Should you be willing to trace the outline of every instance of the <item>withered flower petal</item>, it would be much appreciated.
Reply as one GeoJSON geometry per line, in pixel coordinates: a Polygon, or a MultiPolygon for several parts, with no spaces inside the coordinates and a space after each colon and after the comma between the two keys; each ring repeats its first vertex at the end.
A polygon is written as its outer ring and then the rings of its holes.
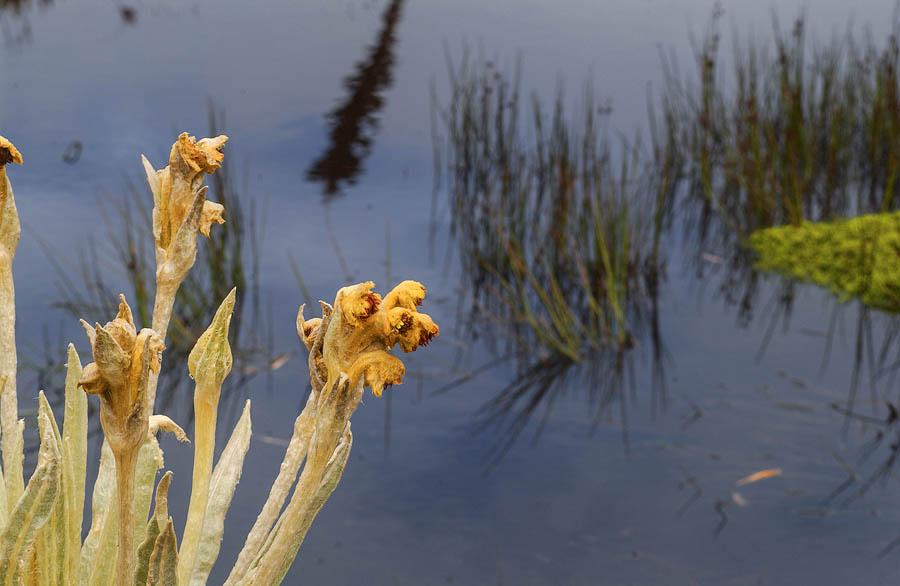
{"type": "Polygon", "coordinates": [[[343,288],[338,291],[334,305],[341,313],[344,320],[348,325],[355,326],[370,317],[378,311],[381,301],[381,296],[377,293],[373,292],[374,282],[368,281],[359,284],[343,288]]]}
{"type": "MultiPolygon", "coordinates": [[[[97,366],[101,377],[105,382],[108,388],[117,389],[124,386],[131,362],[131,358],[106,328],[97,324],[95,328],[96,335],[93,348],[94,362],[97,366]]],[[[134,346],[134,338],[129,345],[134,346]]]]}
{"type": "Polygon", "coordinates": [[[360,378],[364,378],[364,385],[370,388],[374,396],[381,397],[383,390],[392,385],[401,384],[405,369],[403,362],[398,358],[384,351],[371,351],[362,354],[358,357],[350,368],[348,375],[352,386],[358,384],[360,378]]]}
{"type": "Polygon", "coordinates": [[[385,296],[383,303],[384,307],[389,310],[398,307],[413,310],[417,307],[422,304],[426,294],[426,289],[421,283],[412,280],[408,280],[400,283],[385,296]]]}
{"type": "Polygon", "coordinates": [[[182,163],[197,173],[211,173],[220,168],[225,155],[221,151],[228,139],[224,134],[213,138],[206,138],[199,140],[183,131],[179,137],[170,154],[169,162],[173,167],[182,163]]]}
{"type": "Polygon", "coordinates": [[[124,295],[120,295],[120,300],[117,317],[107,324],[106,329],[124,351],[129,352],[132,350],[135,338],[137,334],[135,327],[131,310],[126,301],[124,295]]]}
{"type": "Polygon", "coordinates": [[[83,368],[82,375],[79,383],[83,390],[89,394],[101,394],[105,389],[105,385],[102,380],[99,370],[96,363],[90,363],[83,368]]]}
{"type": "Polygon", "coordinates": [[[304,316],[305,304],[302,304],[298,312],[296,324],[297,328],[297,333],[307,350],[311,348],[322,322],[322,318],[313,318],[309,320],[305,320],[304,316]]]}
{"type": "Polygon", "coordinates": [[[416,312],[412,314],[412,319],[410,325],[404,330],[397,335],[397,341],[403,350],[408,353],[414,351],[421,346],[427,346],[433,338],[439,334],[439,328],[427,314],[416,312]]]}
{"type": "Polygon", "coordinates": [[[205,237],[209,238],[212,223],[221,224],[225,223],[223,216],[225,210],[223,205],[215,202],[205,201],[203,205],[199,226],[199,230],[205,237]]]}

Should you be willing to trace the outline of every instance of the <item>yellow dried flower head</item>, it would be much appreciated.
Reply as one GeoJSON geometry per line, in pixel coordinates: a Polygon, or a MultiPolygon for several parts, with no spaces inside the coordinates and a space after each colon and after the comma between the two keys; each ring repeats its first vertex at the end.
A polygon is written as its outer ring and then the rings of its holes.
{"type": "Polygon", "coordinates": [[[101,402],[101,423],[112,448],[116,451],[117,443],[140,444],[146,437],[148,420],[144,398],[147,388],[150,372],[158,372],[163,346],[161,339],[153,330],[146,328],[136,332],[131,309],[121,294],[117,317],[103,326],[97,324],[93,327],[81,320],[91,344],[94,360],[84,368],[79,384],[87,393],[99,395],[101,402]]]}
{"type": "MultiPolygon", "coordinates": [[[[169,160],[169,168],[175,173],[175,183],[185,182],[189,189],[174,190],[174,197],[170,207],[170,234],[174,234],[187,217],[194,193],[202,187],[204,174],[211,174],[220,168],[224,157],[222,149],[228,140],[228,136],[222,135],[212,138],[197,139],[187,133],[182,133],[171,149],[169,160]]],[[[199,229],[204,236],[209,237],[212,223],[224,224],[224,208],[221,204],[205,201],[202,208],[199,229]]]]}
{"type": "Polygon", "coordinates": [[[404,352],[411,352],[428,343],[439,334],[439,328],[429,315],[417,311],[425,296],[425,287],[416,281],[404,281],[395,287],[384,299],[373,290],[374,282],[365,282],[340,289],[336,296],[333,312],[323,312],[324,318],[305,321],[301,312],[298,318],[298,333],[310,352],[310,362],[324,382],[326,393],[334,388],[342,373],[348,376],[352,388],[361,380],[379,397],[387,386],[401,383],[405,369],[401,360],[388,352],[393,347],[398,344],[404,352]],[[315,347],[320,340],[321,350],[315,347]]]}
{"type": "Polygon", "coordinates": [[[154,197],[153,230],[157,252],[157,262],[163,281],[179,282],[192,266],[196,253],[196,236],[198,232],[209,238],[211,225],[224,223],[224,207],[218,203],[207,201],[204,177],[220,168],[224,159],[223,148],[228,139],[225,135],[198,140],[187,133],[182,133],[171,149],[167,167],[156,171],[146,157],[142,157],[149,184],[154,197]]]}
{"type": "Polygon", "coordinates": [[[183,131],[170,151],[169,163],[171,167],[176,168],[186,175],[205,173],[211,173],[220,168],[225,156],[221,151],[228,139],[224,134],[213,138],[206,138],[199,140],[183,131]],[[182,165],[188,169],[181,169],[182,165]]]}

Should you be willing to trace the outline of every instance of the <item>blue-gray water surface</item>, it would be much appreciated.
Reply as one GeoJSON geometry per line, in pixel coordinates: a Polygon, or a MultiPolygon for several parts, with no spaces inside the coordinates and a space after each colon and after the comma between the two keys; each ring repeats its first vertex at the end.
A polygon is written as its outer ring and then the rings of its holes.
{"type": "MultiPolygon", "coordinates": [[[[763,285],[753,319],[742,324],[736,307],[718,296],[714,250],[706,282],[682,261],[682,242],[672,242],[660,309],[665,360],[666,407],[653,409],[650,351],[636,348],[634,386],[627,392],[627,450],[618,406],[599,419],[579,381],[559,393],[544,423],[532,422],[501,460],[488,467],[492,450],[510,430],[502,425],[473,428],[482,405],[512,380],[513,367],[504,363],[478,372],[448,392],[434,392],[490,361],[491,352],[456,322],[460,283],[446,202],[438,189],[436,223],[432,222],[433,181],[431,95],[447,96],[446,58],[459,59],[466,46],[508,68],[521,57],[525,87],[551,97],[561,82],[573,93],[589,78],[598,96],[611,101],[613,126],[628,135],[645,124],[647,87],[661,82],[660,50],[674,53],[683,65],[691,63],[690,35],[702,31],[714,4],[706,0],[495,0],[406,0],[385,37],[386,0],[195,1],[45,0],[0,3],[0,131],[21,149],[27,165],[10,170],[24,227],[15,267],[20,361],[38,361],[49,343],[62,363],[65,340],[73,340],[86,360],[90,350],[74,318],[53,306],[62,294],[51,256],[76,273],[79,252],[107,238],[109,217],[100,210],[141,180],[141,152],[160,168],[178,131],[206,134],[209,102],[225,113],[229,142],[225,154],[260,214],[259,294],[274,354],[292,352],[284,366],[252,379],[241,392],[252,400],[254,439],[227,523],[225,541],[210,583],[222,582],[263,502],[308,387],[305,357],[294,333],[294,316],[304,297],[289,264],[292,257],[313,297],[329,300],[349,276],[379,284],[413,277],[429,286],[425,308],[443,328],[433,345],[408,357],[407,383],[390,390],[391,400],[367,398],[353,419],[355,446],[342,483],[314,523],[286,584],[639,585],[653,584],[886,585],[900,582],[900,491],[895,481],[878,482],[860,498],[849,498],[890,453],[879,451],[863,466],[859,458],[872,434],[829,407],[846,399],[854,366],[855,306],[846,306],[829,354],[825,335],[835,302],[812,286],[800,286],[791,320],[766,342],[774,280],[763,285]],[[368,141],[344,178],[331,184],[308,173],[330,150],[328,114],[349,99],[345,80],[374,59],[390,60],[368,116],[377,124],[362,130],[368,141]],[[738,488],[736,482],[752,472],[780,468],[782,475],[738,488]],[[838,499],[828,498],[848,477],[848,467],[861,479],[838,499]],[[81,152],[62,159],[75,140],[81,152]]],[[[894,0],[788,2],[776,6],[785,21],[805,6],[812,35],[825,39],[855,23],[879,40],[889,33],[894,0]]],[[[772,6],[763,2],[723,2],[726,23],[745,34],[769,35],[772,6]]],[[[190,447],[164,439],[167,467],[174,470],[173,517],[185,519],[191,459],[190,447]]],[[[108,253],[100,259],[112,285],[126,287],[125,276],[108,253]]],[[[24,373],[18,390],[25,405],[33,404],[38,385],[24,373]]],[[[189,398],[165,414],[178,421],[189,420],[189,398]]]]}

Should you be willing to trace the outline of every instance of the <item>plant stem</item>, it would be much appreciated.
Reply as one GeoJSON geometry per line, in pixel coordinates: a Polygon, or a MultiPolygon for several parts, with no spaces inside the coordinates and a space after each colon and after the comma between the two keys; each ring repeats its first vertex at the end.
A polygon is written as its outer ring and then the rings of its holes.
{"type": "Polygon", "coordinates": [[[294,430],[278,474],[263,508],[248,535],[245,543],[224,586],[234,586],[244,579],[252,564],[277,521],[307,453],[307,449],[314,429],[316,410],[316,393],[312,392],[304,409],[295,421],[294,430]]]}
{"type": "Polygon", "coordinates": [[[179,583],[187,585],[190,579],[200,535],[203,527],[209,492],[209,480],[212,472],[217,418],[218,389],[198,389],[194,396],[195,424],[194,457],[191,495],[186,523],[179,555],[179,583]],[[209,399],[213,397],[217,399],[213,402],[209,399]]]}
{"type": "MultiPolygon", "coordinates": [[[[152,328],[160,337],[164,344],[177,292],[181,282],[174,283],[157,277],[157,285],[154,304],[152,323],[152,328]]],[[[151,372],[147,390],[146,399],[149,414],[154,414],[155,400],[159,377],[159,373],[151,372]]]]}
{"type": "Polygon", "coordinates": [[[320,396],[316,416],[315,430],[310,441],[306,462],[291,499],[270,538],[272,543],[258,561],[256,572],[246,583],[256,585],[281,584],[298,552],[313,521],[331,492],[323,493],[320,489],[330,459],[344,434],[348,432],[348,421],[358,405],[362,395],[362,381],[356,388],[350,388],[346,382],[338,388],[333,389],[330,397],[320,396]]]}
{"type": "Polygon", "coordinates": [[[173,282],[169,279],[161,279],[158,277],[153,311],[152,328],[165,342],[165,338],[171,317],[176,295],[181,281],[173,282]]]}
{"type": "Polygon", "coordinates": [[[133,576],[136,565],[136,551],[134,543],[134,479],[139,445],[134,448],[115,452],[117,489],[118,517],[119,524],[118,531],[118,547],[116,567],[117,584],[125,585],[133,583],[133,576]]]}

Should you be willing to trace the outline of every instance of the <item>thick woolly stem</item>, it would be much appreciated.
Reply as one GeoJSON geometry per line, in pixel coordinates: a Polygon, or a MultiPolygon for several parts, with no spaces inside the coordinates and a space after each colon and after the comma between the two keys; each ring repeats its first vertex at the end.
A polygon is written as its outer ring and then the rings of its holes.
{"type": "MultiPolygon", "coordinates": [[[[155,297],[152,321],[152,328],[160,337],[164,344],[178,289],[181,283],[173,283],[167,280],[157,278],[157,287],[155,297]]],[[[151,373],[148,386],[146,400],[149,413],[154,413],[155,399],[158,385],[159,373],[151,373]]]]}
{"type": "Polygon", "coordinates": [[[179,583],[188,584],[193,567],[209,497],[209,484],[213,466],[217,417],[217,402],[211,403],[208,398],[212,396],[218,397],[219,390],[202,390],[198,389],[194,398],[195,420],[194,459],[190,501],[187,520],[179,553],[179,583]]]}
{"type": "Polygon", "coordinates": [[[129,449],[115,454],[117,490],[117,505],[119,525],[118,530],[118,542],[116,564],[116,570],[117,584],[132,584],[136,563],[136,548],[134,542],[134,479],[138,453],[138,449],[129,449]]]}

